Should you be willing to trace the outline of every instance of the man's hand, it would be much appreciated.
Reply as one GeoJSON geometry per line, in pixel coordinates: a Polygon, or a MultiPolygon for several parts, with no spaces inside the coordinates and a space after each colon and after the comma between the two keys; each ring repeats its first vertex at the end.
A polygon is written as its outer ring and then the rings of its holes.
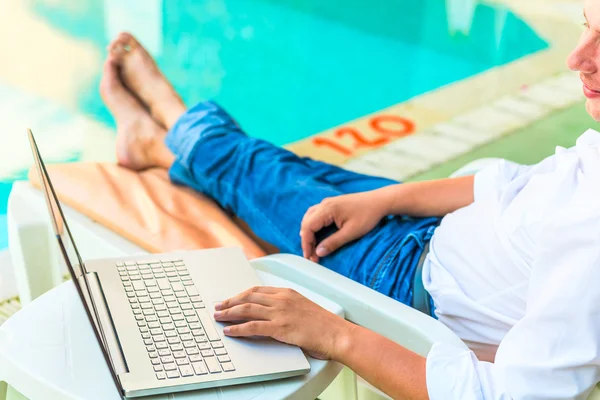
{"type": "Polygon", "coordinates": [[[346,244],[363,236],[372,230],[386,214],[385,208],[375,199],[375,191],[371,191],[334,197],[325,199],[319,204],[308,209],[302,221],[300,233],[304,257],[318,263],[320,257],[324,257],[346,244]],[[337,227],[338,231],[326,238],[320,243],[316,243],[315,234],[322,229],[333,224],[337,227]]]}
{"type": "Polygon", "coordinates": [[[268,287],[254,287],[234,297],[215,305],[215,320],[223,322],[244,321],[245,322],[225,327],[223,332],[228,336],[238,337],[251,336],[262,336],[271,337],[279,341],[301,347],[311,356],[321,359],[332,359],[346,342],[346,338],[352,329],[353,325],[336,315],[322,308],[291,289],[268,287]]]}

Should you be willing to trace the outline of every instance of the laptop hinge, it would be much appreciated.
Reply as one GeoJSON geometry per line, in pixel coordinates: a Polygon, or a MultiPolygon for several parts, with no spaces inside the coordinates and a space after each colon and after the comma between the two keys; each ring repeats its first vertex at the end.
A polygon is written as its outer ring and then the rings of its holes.
{"type": "MultiPolygon", "coordinates": [[[[107,351],[114,370],[117,376],[121,374],[129,371],[120,343],[116,334],[114,323],[111,317],[101,285],[96,272],[89,272],[87,275],[87,282],[94,300],[93,306],[87,296],[87,294],[84,290],[84,295],[91,311],[95,305],[100,321],[101,329],[98,330],[104,333],[102,339],[104,347],[107,351]]],[[[83,287],[85,287],[85,284],[83,276],[79,278],[83,287]]],[[[98,322],[94,316],[94,322],[98,327],[98,322]]]]}

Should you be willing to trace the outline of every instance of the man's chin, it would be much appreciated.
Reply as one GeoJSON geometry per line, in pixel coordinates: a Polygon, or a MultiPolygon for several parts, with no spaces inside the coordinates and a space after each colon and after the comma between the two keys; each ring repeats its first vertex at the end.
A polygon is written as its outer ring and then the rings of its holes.
{"type": "Polygon", "coordinates": [[[600,102],[594,100],[588,99],[587,98],[586,105],[586,110],[591,117],[597,122],[600,122],[600,102]]]}

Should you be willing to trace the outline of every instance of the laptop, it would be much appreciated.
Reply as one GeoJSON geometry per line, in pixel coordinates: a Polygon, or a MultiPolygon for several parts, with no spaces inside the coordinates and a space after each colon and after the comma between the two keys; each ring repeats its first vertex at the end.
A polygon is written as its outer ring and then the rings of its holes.
{"type": "Polygon", "coordinates": [[[94,260],[83,262],[78,251],[31,130],[27,130],[34,160],[48,207],[49,214],[60,250],[86,312],[105,360],[121,397],[136,397],[257,382],[306,374],[310,371],[310,366],[301,349],[267,338],[228,338],[221,332],[224,325],[213,320],[214,304],[261,283],[240,248],[224,248],[94,260]]]}

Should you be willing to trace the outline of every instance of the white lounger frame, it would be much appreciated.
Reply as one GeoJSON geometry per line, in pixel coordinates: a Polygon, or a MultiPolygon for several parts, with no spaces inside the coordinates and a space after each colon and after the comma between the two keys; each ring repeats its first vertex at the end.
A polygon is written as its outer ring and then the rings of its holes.
{"type": "MultiPolygon", "coordinates": [[[[442,342],[465,346],[458,337],[438,321],[349,279],[300,257],[284,254],[280,254],[253,260],[252,264],[255,268],[266,271],[303,286],[328,298],[343,307],[347,319],[381,334],[411,350],[423,355],[427,354],[433,343],[442,342]]],[[[25,304],[61,282],[65,271],[61,269],[42,194],[25,182],[16,182],[13,188],[8,204],[9,246],[21,301],[25,304]]],[[[77,212],[67,207],[65,211],[72,231],[85,258],[97,258],[146,253],[142,249],[77,212]]],[[[345,369],[334,383],[320,398],[325,399],[382,399],[387,397],[359,379],[349,370],[345,369]]],[[[494,162],[498,159],[484,159],[475,161],[456,172],[453,176],[469,175],[494,162]]],[[[600,390],[596,388],[590,399],[600,399],[600,390]]],[[[3,389],[0,382],[0,400],[3,389]]]]}

